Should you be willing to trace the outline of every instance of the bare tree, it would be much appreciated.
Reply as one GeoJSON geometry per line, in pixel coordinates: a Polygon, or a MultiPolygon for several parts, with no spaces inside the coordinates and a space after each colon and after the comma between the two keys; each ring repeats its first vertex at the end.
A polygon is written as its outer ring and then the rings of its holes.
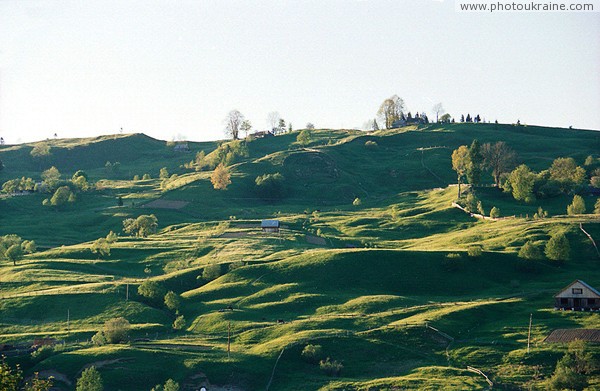
{"type": "Polygon", "coordinates": [[[244,120],[244,116],[239,110],[235,109],[230,111],[227,116],[225,120],[226,126],[225,133],[229,136],[234,140],[239,139],[239,134],[240,126],[244,120]]]}
{"type": "Polygon", "coordinates": [[[278,125],[281,118],[280,114],[276,111],[272,112],[270,112],[267,117],[267,122],[269,125],[271,130],[276,129],[278,125]]]}
{"type": "Polygon", "coordinates": [[[445,111],[442,105],[442,103],[438,103],[433,106],[432,110],[436,115],[436,122],[439,122],[439,116],[445,113],[445,111]]]}
{"type": "Polygon", "coordinates": [[[399,120],[405,108],[404,100],[396,95],[393,96],[385,100],[381,105],[377,113],[378,115],[385,124],[386,129],[390,129],[395,121],[399,120]]]}
{"type": "Polygon", "coordinates": [[[484,159],[484,166],[492,171],[492,175],[494,178],[495,184],[498,188],[500,184],[500,177],[502,173],[509,172],[515,165],[516,154],[505,142],[499,141],[494,144],[486,143],[482,146],[482,152],[484,159]]]}

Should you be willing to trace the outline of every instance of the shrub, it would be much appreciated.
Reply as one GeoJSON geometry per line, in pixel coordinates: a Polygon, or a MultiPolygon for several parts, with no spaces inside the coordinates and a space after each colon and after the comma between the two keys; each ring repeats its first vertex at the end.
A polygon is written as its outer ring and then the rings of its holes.
{"type": "Polygon", "coordinates": [[[307,362],[313,364],[315,364],[319,362],[322,358],[322,349],[321,345],[316,345],[308,344],[310,345],[306,345],[301,354],[302,358],[307,362]]]}
{"type": "Polygon", "coordinates": [[[490,217],[493,218],[499,218],[500,216],[500,209],[494,206],[490,211],[490,217]]]}
{"type": "Polygon", "coordinates": [[[355,206],[360,206],[362,203],[361,199],[357,197],[356,197],[353,202],[352,205],[355,206]]]}
{"type": "Polygon", "coordinates": [[[174,321],[172,326],[174,330],[181,330],[185,328],[186,324],[186,323],[185,319],[183,315],[179,315],[174,321]]]}
{"type": "Polygon", "coordinates": [[[100,374],[93,365],[83,371],[80,378],[77,381],[76,391],[102,391],[103,389],[102,379],[100,374]]]}
{"type": "Polygon", "coordinates": [[[326,360],[322,360],[318,363],[320,368],[326,375],[331,376],[340,376],[341,372],[343,369],[343,364],[340,362],[333,360],[332,360],[328,357],[326,360]]]}
{"type": "Polygon", "coordinates": [[[540,259],[542,258],[542,254],[541,249],[537,246],[531,241],[527,241],[520,249],[518,253],[518,257],[523,259],[536,260],[540,259]]]}
{"type": "Polygon", "coordinates": [[[174,311],[178,311],[180,307],[181,303],[181,299],[180,296],[172,291],[168,291],[164,297],[164,301],[165,305],[169,310],[174,311]]]}
{"type": "Polygon", "coordinates": [[[538,207],[538,209],[536,213],[534,214],[533,218],[536,219],[543,219],[548,217],[548,212],[546,211],[544,211],[542,207],[538,207]]]}
{"type": "Polygon", "coordinates": [[[570,259],[570,245],[568,240],[563,233],[559,233],[552,236],[546,245],[545,250],[545,254],[549,259],[557,261],[564,261],[570,259]]]}
{"type": "Polygon", "coordinates": [[[365,146],[368,147],[377,147],[378,145],[375,141],[369,140],[365,142],[365,146]]]}
{"type": "Polygon", "coordinates": [[[481,246],[470,246],[467,251],[469,257],[480,257],[483,253],[481,246]]]}
{"type": "Polygon", "coordinates": [[[586,210],[585,203],[584,199],[579,195],[575,195],[571,204],[567,206],[567,214],[569,215],[573,215],[584,214],[586,210]]]}
{"type": "Polygon", "coordinates": [[[99,346],[100,346],[104,345],[108,343],[103,331],[99,331],[91,338],[91,342],[96,345],[99,346]]]}
{"type": "Polygon", "coordinates": [[[466,198],[465,204],[465,208],[468,212],[472,213],[476,213],[479,201],[477,197],[472,193],[469,193],[466,198]]]}

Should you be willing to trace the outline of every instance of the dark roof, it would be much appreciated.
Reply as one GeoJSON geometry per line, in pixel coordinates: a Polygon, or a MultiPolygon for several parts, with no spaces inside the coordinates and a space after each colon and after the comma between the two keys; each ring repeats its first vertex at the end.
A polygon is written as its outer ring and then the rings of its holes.
{"type": "Polygon", "coordinates": [[[563,343],[570,342],[577,339],[589,342],[600,342],[600,329],[556,329],[551,332],[544,340],[544,342],[548,342],[563,343]]]}
{"type": "Polygon", "coordinates": [[[280,221],[278,220],[262,220],[261,227],[262,228],[279,228],[280,226],[280,221]]]}
{"type": "Polygon", "coordinates": [[[559,291],[555,296],[556,297],[557,296],[564,291],[574,284],[578,282],[584,286],[597,295],[600,296],[600,292],[588,284],[581,280],[577,279],[559,291]]]}

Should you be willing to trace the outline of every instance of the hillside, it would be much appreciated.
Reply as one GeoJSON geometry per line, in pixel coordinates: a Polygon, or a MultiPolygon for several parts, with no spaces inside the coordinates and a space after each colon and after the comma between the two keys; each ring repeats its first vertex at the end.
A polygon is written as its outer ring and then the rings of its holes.
{"type": "MultiPolygon", "coordinates": [[[[600,257],[580,227],[600,242],[600,217],[592,213],[597,198],[583,192],[588,214],[565,215],[572,193],[523,203],[492,186],[493,177],[484,171],[482,185],[466,189],[478,196],[486,212],[496,205],[507,218],[496,221],[478,219],[452,206],[457,197],[456,174],[452,169],[452,151],[477,139],[482,143],[504,141],[516,152],[517,160],[537,171],[546,170],[557,157],[571,157],[581,166],[588,155],[598,159],[600,132],[566,129],[489,124],[436,124],[375,132],[316,130],[306,146],[296,142],[297,132],[247,141],[247,150],[230,163],[232,184],[224,191],[213,190],[208,167],[197,171],[189,164],[201,150],[212,160],[227,143],[189,143],[189,152],[175,152],[173,145],[139,134],[71,140],[47,140],[52,155],[40,159],[31,156],[32,144],[0,147],[0,183],[25,176],[40,182],[42,171],[54,165],[67,180],[78,170],[84,170],[93,188],[78,194],[75,202],[59,207],[42,206],[47,193],[0,196],[0,236],[14,234],[37,243],[38,251],[15,262],[0,260],[0,345],[20,346],[21,350],[5,349],[9,364],[19,363],[28,374],[54,375],[58,389],[70,391],[84,368],[93,364],[99,369],[107,390],[147,390],[171,377],[189,390],[211,385],[209,389],[288,390],[487,389],[485,378],[465,369],[469,365],[483,370],[499,389],[544,389],[567,345],[542,342],[556,328],[600,328],[599,312],[555,311],[553,294],[577,278],[600,288],[600,257]],[[557,231],[565,234],[572,248],[569,261],[524,260],[516,255],[527,241],[543,246],[557,231]],[[151,280],[182,296],[178,314],[186,319],[183,331],[171,328],[177,315],[160,301],[151,302],[137,294],[137,287],[151,280]],[[106,320],[124,316],[132,325],[128,343],[97,346],[89,342],[106,320]],[[123,219],[154,213],[158,220],[158,231],[144,238],[123,233],[123,219]],[[300,354],[307,344],[322,346],[321,356],[344,364],[339,376],[331,376],[300,354]],[[255,183],[259,175],[282,173],[282,191],[260,192],[255,183]],[[92,243],[112,230],[120,235],[107,254],[92,253],[92,243]],[[33,340],[46,336],[65,343],[36,352],[27,351],[33,340]],[[280,234],[261,233],[260,220],[275,217],[283,223],[280,234]],[[549,218],[531,219],[539,207],[549,212],[549,218]],[[528,324],[532,314],[531,351],[527,352],[528,324]],[[158,175],[163,166],[172,178],[163,181],[158,175]],[[107,169],[106,162],[120,162],[118,171],[107,169]]],[[[597,371],[586,376],[590,387],[600,386],[600,375],[597,371]]],[[[591,353],[600,359],[600,347],[591,345],[591,353]]]]}

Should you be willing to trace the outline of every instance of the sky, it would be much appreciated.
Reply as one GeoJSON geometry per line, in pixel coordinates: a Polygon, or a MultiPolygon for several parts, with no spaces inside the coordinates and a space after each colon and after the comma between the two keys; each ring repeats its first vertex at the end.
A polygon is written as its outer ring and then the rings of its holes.
{"type": "Polygon", "coordinates": [[[268,128],[267,115],[275,110],[297,130],[310,122],[318,128],[359,128],[374,118],[381,102],[395,93],[404,99],[410,112],[426,112],[432,119],[432,106],[441,101],[446,112],[456,117],[469,113],[491,121],[600,130],[600,13],[463,13],[455,11],[455,0],[180,0],[176,1],[138,0],[65,1],[60,0],[0,0],[0,135],[9,144],[59,137],[83,137],[108,134],[142,132],[162,140],[183,139],[198,141],[224,139],[224,119],[230,110],[239,109],[258,131],[268,128]]]}

